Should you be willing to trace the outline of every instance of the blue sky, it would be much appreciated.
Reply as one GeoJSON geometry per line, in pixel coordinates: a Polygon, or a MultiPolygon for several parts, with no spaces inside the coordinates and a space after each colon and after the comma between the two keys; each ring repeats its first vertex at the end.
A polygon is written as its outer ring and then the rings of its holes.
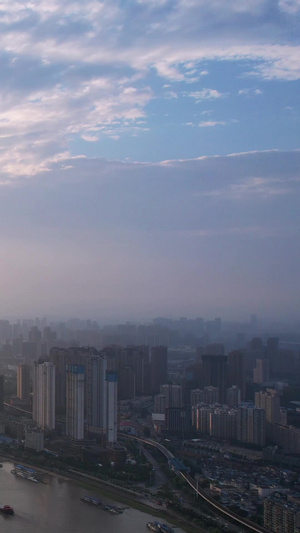
{"type": "Polygon", "coordinates": [[[71,1],[44,0],[28,2],[3,0],[0,5],[0,169],[1,275],[2,315],[44,314],[142,320],[158,315],[219,316],[244,319],[254,312],[262,316],[299,320],[299,190],[300,0],[210,0],[181,0],[71,1]]]}

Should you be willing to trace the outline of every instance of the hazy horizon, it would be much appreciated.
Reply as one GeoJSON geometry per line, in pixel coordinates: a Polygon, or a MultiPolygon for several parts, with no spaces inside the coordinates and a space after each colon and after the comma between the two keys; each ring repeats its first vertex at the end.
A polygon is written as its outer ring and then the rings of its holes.
{"type": "Polygon", "coordinates": [[[25,4],[21,1],[2,4],[0,50],[1,72],[0,103],[0,221],[1,227],[0,316],[69,316],[106,317],[106,320],[144,320],[157,316],[206,316],[245,321],[253,313],[276,320],[299,320],[300,282],[299,221],[300,152],[299,148],[300,0],[211,1],[193,0],[151,0],[63,2],[47,0],[25,4]]]}

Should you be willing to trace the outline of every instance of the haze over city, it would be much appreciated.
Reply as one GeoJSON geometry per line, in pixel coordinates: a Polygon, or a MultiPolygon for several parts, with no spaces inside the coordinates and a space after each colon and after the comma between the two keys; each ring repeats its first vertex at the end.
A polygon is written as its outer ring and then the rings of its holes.
{"type": "Polygon", "coordinates": [[[2,1],[0,16],[1,38],[0,136],[1,316],[80,316],[110,320],[127,319],[142,320],[157,316],[221,316],[226,319],[249,318],[251,313],[275,319],[299,319],[299,96],[300,60],[299,31],[300,1],[234,0],[230,2],[193,0],[138,0],[101,2],[43,1],[30,3],[2,1]]]}

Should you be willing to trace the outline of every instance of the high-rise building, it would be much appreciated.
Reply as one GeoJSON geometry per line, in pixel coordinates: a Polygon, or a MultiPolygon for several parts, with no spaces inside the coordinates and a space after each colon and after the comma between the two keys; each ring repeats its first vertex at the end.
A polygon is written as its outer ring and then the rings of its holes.
{"type": "Polygon", "coordinates": [[[244,361],[244,354],[240,350],[236,350],[228,353],[228,383],[229,387],[236,386],[240,389],[241,393],[241,400],[245,400],[246,388],[246,375],[244,361]]]}
{"type": "Polygon", "coordinates": [[[160,386],[160,394],[164,395],[166,399],[166,408],[176,407],[177,408],[183,407],[182,386],[173,384],[165,384],[160,386]]]}
{"type": "Polygon", "coordinates": [[[265,414],[263,410],[255,407],[253,410],[253,444],[254,444],[261,447],[265,446],[266,440],[266,419],[265,414]]]}
{"type": "Polygon", "coordinates": [[[236,422],[237,414],[236,410],[232,409],[222,408],[218,407],[211,410],[209,417],[209,434],[213,437],[220,439],[236,439],[236,422]]]}
{"type": "Polygon", "coordinates": [[[266,419],[264,410],[253,406],[254,405],[245,404],[238,407],[237,422],[237,440],[247,443],[256,445],[262,447],[265,445],[266,439],[266,419]]]}
{"type": "Polygon", "coordinates": [[[107,424],[106,428],[107,434],[107,442],[110,444],[115,443],[117,440],[117,388],[118,376],[116,372],[112,371],[106,371],[107,391],[107,424]]]}
{"type": "Polygon", "coordinates": [[[219,396],[218,400],[221,404],[226,402],[227,380],[227,356],[219,355],[203,355],[202,358],[203,383],[204,387],[209,386],[213,386],[218,388],[219,396]]]}
{"type": "Polygon", "coordinates": [[[28,400],[30,395],[31,389],[30,370],[30,366],[26,364],[19,364],[17,368],[17,397],[23,400],[28,400]]]}
{"type": "Polygon", "coordinates": [[[92,355],[88,357],[85,369],[85,377],[87,390],[86,391],[86,407],[88,431],[98,433],[102,430],[105,434],[106,422],[107,398],[106,390],[107,386],[106,378],[107,364],[106,357],[98,355],[92,355]]]}
{"type": "Polygon", "coordinates": [[[84,378],[85,368],[83,365],[67,364],[66,374],[67,378],[66,383],[66,435],[72,439],[77,440],[82,440],[84,437],[84,378]]]}
{"type": "Polygon", "coordinates": [[[50,361],[55,365],[56,379],[55,401],[56,409],[59,414],[65,412],[66,406],[66,368],[68,357],[68,352],[66,349],[52,348],[50,351],[50,361]]]}
{"type": "Polygon", "coordinates": [[[160,391],[160,386],[167,382],[167,371],[168,355],[168,351],[166,346],[156,346],[151,348],[150,353],[151,388],[151,394],[158,394],[160,391]]]}
{"type": "Polygon", "coordinates": [[[190,409],[173,407],[169,407],[171,408],[166,408],[166,418],[165,420],[166,430],[173,432],[181,432],[190,431],[191,427],[191,416],[190,409]]]}
{"type": "Polygon", "coordinates": [[[233,385],[233,386],[227,389],[227,405],[231,407],[238,406],[241,402],[241,392],[239,388],[235,385],[233,385]]]}
{"type": "Polygon", "coordinates": [[[286,453],[293,454],[300,454],[300,430],[292,426],[283,425],[279,424],[274,424],[272,428],[272,441],[277,445],[286,453]]]}
{"type": "Polygon", "coordinates": [[[198,405],[196,408],[196,413],[195,417],[196,423],[196,429],[200,432],[204,434],[209,434],[210,430],[210,414],[212,411],[212,409],[206,406],[202,405],[198,405]]]}
{"type": "Polygon", "coordinates": [[[300,514],[298,506],[288,502],[281,502],[275,499],[264,499],[264,528],[270,532],[279,533],[279,532],[286,533],[296,533],[299,531],[300,519],[300,514]]]}
{"type": "Polygon", "coordinates": [[[203,399],[204,403],[209,405],[218,403],[219,399],[219,391],[217,387],[209,386],[205,387],[204,386],[203,395],[203,399]]]}
{"type": "Polygon", "coordinates": [[[264,410],[266,414],[266,420],[268,424],[280,423],[281,418],[280,411],[280,398],[278,392],[272,389],[267,389],[266,393],[261,391],[255,393],[255,405],[260,408],[264,410]]]}
{"type": "Polygon", "coordinates": [[[204,400],[204,391],[200,389],[195,389],[191,391],[191,407],[195,406],[199,403],[202,403],[204,400]]]}
{"type": "Polygon", "coordinates": [[[2,411],[4,406],[4,375],[0,375],[0,411],[2,411]]]}
{"type": "Polygon", "coordinates": [[[166,404],[166,397],[164,394],[154,395],[154,413],[165,414],[166,404]]]}
{"type": "Polygon", "coordinates": [[[219,406],[210,406],[198,404],[192,411],[193,421],[193,425],[199,432],[213,436],[222,439],[236,439],[236,428],[237,410],[219,406]]]}
{"type": "Polygon", "coordinates": [[[262,384],[267,382],[269,379],[269,360],[267,359],[257,359],[256,362],[256,366],[253,371],[253,382],[258,384],[262,384]]]}
{"type": "MultiPolygon", "coordinates": [[[[116,409],[115,402],[108,404],[108,398],[111,402],[118,389],[118,382],[107,378],[108,370],[118,377],[116,369],[120,366],[123,378],[124,392],[127,386],[124,380],[125,375],[121,360],[123,355],[127,357],[126,361],[132,361],[131,356],[140,349],[134,350],[130,348],[124,349],[125,355],[120,347],[110,347],[101,351],[91,347],[65,349],[53,348],[50,354],[51,361],[55,362],[58,386],[56,397],[58,411],[66,410],[67,417],[68,435],[72,438],[79,440],[83,438],[84,433],[83,420],[86,420],[86,429],[89,434],[95,435],[105,443],[105,439],[115,439],[115,433],[108,434],[108,414],[116,409]],[[83,393],[83,401],[79,400],[83,393]],[[77,400],[77,408],[75,405],[77,400]]],[[[116,427],[116,416],[113,425],[111,415],[109,428],[116,427]]]]}
{"type": "Polygon", "coordinates": [[[41,363],[33,362],[33,420],[37,425],[43,429],[55,429],[55,366],[49,362],[41,363]]]}

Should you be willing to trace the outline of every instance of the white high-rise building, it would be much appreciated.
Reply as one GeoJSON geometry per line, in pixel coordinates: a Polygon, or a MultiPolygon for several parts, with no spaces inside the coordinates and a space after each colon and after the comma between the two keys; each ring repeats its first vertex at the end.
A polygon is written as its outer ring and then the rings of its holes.
{"type": "Polygon", "coordinates": [[[66,369],[66,435],[72,439],[76,440],[80,440],[84,439],[84,376],[85,368],[83,365],[69,364],[66,369]]]}
{"type": "Polygon", "coordinates": [[[52,363],[46,362],[40,364],[34,361],[33,368],[33,420],[37,425],[43,429],[55,429],[55,367],[52,363]]]}

